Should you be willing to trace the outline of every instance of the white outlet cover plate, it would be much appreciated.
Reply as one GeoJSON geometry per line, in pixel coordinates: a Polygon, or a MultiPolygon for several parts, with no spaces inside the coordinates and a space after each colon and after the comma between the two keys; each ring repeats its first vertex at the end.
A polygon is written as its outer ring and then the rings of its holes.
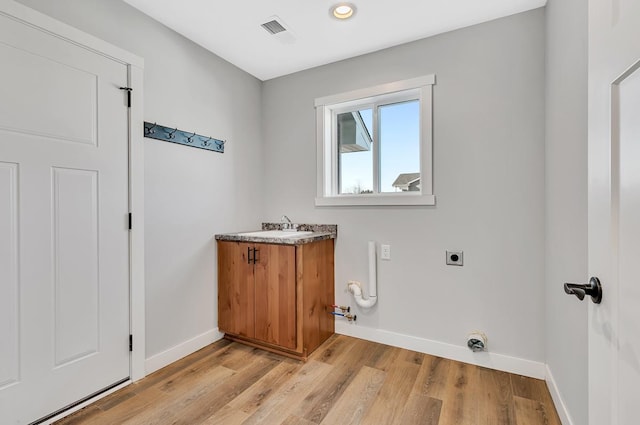
{"type": "Polygon", "coordinates": [[[390,260],[391,258],[390,245],[381,245],[381,259],[386,260],[390,260]]]}

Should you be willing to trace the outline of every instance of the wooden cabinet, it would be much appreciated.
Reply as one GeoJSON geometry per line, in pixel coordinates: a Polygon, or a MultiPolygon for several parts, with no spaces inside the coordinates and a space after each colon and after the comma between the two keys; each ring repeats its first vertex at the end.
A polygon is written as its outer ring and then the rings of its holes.
{"type": "Polygon", "coordinates": [[[233,242],[219,242],[219,328],[227,333],[292,349],[296,349],[296,305],[295,246],[233,242]]]}
{"type": "Polygon", "coordinates": [[[219,329],[229,338],[295,357],[304,358],[334,333],[334,320],[329,307],[334,302],[334,263],[333,240],[329,239],[297,246],[273,244],[226,241],[218,241],[218,301],[219,329]]]}

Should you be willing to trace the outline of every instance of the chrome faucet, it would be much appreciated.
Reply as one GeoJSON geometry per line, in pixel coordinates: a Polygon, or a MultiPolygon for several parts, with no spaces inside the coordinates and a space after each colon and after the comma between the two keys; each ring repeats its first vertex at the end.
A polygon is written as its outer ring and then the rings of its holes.
{"type": "Polygon", "coordinates": [[[297,230],[297,225],[293,224],[291,220],[285,215],[284,214],[281,218],[281,222],[283,225],[282,231],[283,230],[293,230],[293,231],[297,230]]]}

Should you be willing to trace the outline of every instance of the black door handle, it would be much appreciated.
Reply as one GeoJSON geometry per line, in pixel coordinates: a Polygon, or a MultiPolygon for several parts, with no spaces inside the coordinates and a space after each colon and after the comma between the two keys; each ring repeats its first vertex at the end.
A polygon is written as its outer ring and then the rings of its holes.
{"type": "Polygon", "coordinates": [[[593,303],[597,304],[601,303],[602,297],[602,289],[600,281],[597,277],[591,277],[588,284],[584,284],[564,283],[564,292],[570,295],[575,295],[578,299],[583,300],[586,295],[590,295],[593,303]]]}

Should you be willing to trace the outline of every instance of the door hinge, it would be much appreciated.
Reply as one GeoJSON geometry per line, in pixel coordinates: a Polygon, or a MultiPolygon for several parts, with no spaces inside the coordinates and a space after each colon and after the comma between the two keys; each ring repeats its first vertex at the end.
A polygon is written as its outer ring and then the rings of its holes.
{"type": "Polygon", "coordinates": [[[132,352],[133,350],[133,336],[131,333],[129,336],[129,351],[132,352]]]}
{"type": "Polygon", "coordinates": [[[132,94],[131,93],[133,89],[129,87],[120,87],[120,90],[125,90],[127,93],[127,105],[130,109],[131,105],[131,98],[132,94]]]}
{"type": "Polygon", "coordinates": [[[128,216],[128,229],[131,230],[132,230],[132,213],[129,213],[128,216]]]}

